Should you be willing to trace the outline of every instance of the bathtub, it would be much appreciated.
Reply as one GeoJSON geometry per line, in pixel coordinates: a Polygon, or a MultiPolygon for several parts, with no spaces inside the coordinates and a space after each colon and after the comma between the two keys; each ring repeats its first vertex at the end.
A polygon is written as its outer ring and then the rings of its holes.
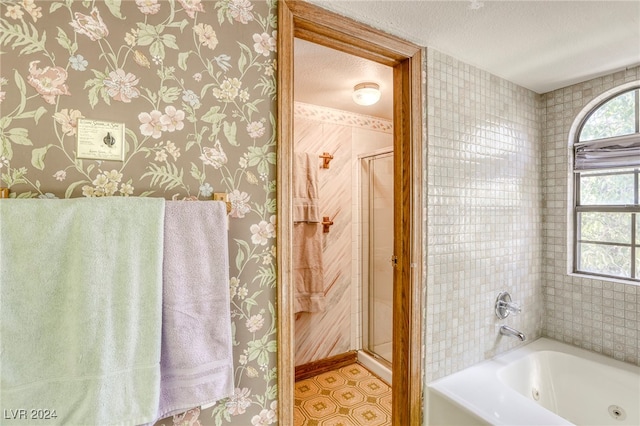
{"type": "Polygon", "coordinates": [[[640,425],[640,367],[545,338],[540,339],[459,372],[435,381],[428,386],[427,412],[430,425],[537,425],[612,425],[621,426],[640,425]]]}

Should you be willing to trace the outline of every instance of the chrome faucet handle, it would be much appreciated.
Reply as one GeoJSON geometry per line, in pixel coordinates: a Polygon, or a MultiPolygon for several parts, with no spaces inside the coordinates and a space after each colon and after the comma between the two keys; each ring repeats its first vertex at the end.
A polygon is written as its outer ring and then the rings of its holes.
{"type": "Polygon", "coordinates": [[[501,304],[508,312],[513,314],[517,314],[521,313],[521,309],[520,305],[514,302],[501,302],[501,304]]]}
{"type": "Polygon", "coordinates": [[[496,314],[498,318],[503,319],[507,318],[511,314],[517,314],[521,313],[521,308],[518,303],[513,302],[509,293],[505,291],[500,293],[496,299],[495,310],[496,314]]]}

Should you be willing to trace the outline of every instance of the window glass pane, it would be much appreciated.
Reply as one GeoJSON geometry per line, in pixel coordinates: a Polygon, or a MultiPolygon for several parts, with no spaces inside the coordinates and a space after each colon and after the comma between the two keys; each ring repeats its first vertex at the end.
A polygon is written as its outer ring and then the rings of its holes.
{"type": "Polygon", "coordinates": [[[627,247],[604,245],[585,243],[579,243],[579,261],[578,270],[582,272],[589,272],[626,278],[630,278],[631,266],[631,249],[627,247]]]}
{"type": "Polygon", "coordinates": [[[583,173],[580,174],[580,205],[622,205],[634,203],[634,176],[632,173],[626,174],[614,174],[606,175],[594,173],[583,173]]]}
{"type": "Polygon", "coordinates": [[[631,244],[631,213],[586,212],[583,212],[579,214],[579,240],[587,241],[631,244]]]}
{"type": "MultiPolygon", "coordinates": [[[[640,245],[640,213],[637,213],[635,214],[636,218],[636,245],[640,245]]],[[[638,249],[638,253],[640,254],[640,246],[638,249]]],[[[640,279],[640,275],[636,275],[639,277],[640,279]]]]}
{"type": "Polygon", "coordinates": [[[630,91],[612,99],[593,112],[584,125],[580,134],[579,141],[586,141],[603,138],[627,135],[635,133],[635,91],[630,91]]]}

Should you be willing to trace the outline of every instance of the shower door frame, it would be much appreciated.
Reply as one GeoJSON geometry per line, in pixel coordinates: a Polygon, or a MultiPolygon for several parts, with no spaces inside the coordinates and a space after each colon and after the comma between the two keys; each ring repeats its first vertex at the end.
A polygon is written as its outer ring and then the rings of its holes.
{"type": "Polygon", "coordinates": [[[372,282],[374,263],[372,257],[373,247],[371,234],[374,223],[372,215],[374,199],[371,192],[373,187],[372,179],[375,174],[370,170],[374,161],[386,157],[394,157],[393,147],[379,149],[372,152],[360,154],[358,158],[359,162],[360,201],[360,213],[359,228],[361,249],[359,255],[359,262],[362,273],[360,282],[361,292],[361,319],[362,323],[361,332],[362,349],[386,367],[391,368],[392,362],[372,348],[373,344],[371,336],[372,306],[376,304],[372,299],[372,282]],[[366,188],[368,193],[366,199],[366,212],[367,217],[365,221],[363,194],[366,188]],[[363,162],[367,162],[367,173],[368,181],[365,185],[363,177],[365,167],[363,162]],[[366,266],[364,261],[367,257],[366,266]]]}
{"type": "Polygon", "coordinates": [[[295,37],[374,61],[393,68],[394,185],[394,231],[393,352],[392,426],[422,425],[423,386],[422,329],[423,287],[425,283],[423,249],[426,238],[422,230],[424,206],[422,193],[423,171],[422,49],[418,46],[303,1],[281,0],[278,4],[278,28],[277,135],[277,204],[278,216],[277,239],[277,317],[278,343],[277,359],[278,377],[278,420],[280,425],[293,425],[294,387],[294,361],[292,261],[292,198],[293,116],[293,46],[295,37]]]}

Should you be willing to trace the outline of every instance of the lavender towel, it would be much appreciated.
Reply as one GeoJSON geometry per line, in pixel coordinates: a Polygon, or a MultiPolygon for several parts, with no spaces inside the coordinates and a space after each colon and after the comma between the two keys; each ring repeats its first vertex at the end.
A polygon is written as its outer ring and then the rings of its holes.
{"type": "Polygon", "coordinates": [[[210,404],[233,394],[233,374],[229,282],[229,268],[226,206],[224,202],[214,201],[199,202],[167,201],[165,205],[163,280],[163,312],[160,397],[158,419],[177,414],[201,405],[210,404]]]}

